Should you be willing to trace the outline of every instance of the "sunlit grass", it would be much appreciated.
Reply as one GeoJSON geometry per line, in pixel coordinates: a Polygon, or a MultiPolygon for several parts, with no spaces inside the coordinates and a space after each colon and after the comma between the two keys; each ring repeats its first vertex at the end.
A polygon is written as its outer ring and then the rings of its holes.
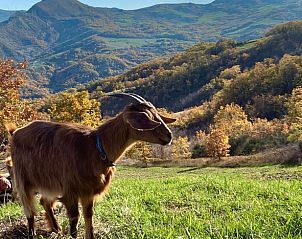
{"type": "MultiPolygon", "coordinates": [[[[97,238],[206,238],[302,238],[302,215],[301,211],[302,201],[302,167],[268,167],[256,168],[221,169],[211,168],[200,169],[192,168],[135,168],[123,167],[119,168],[106,198],[96,204],[94,220],[97,238]]],[[[9,204],[0,209],[0,217],[2,221],[10,217],[12,221],[22,215],[22,211],[17,204],[9,204]]],[[[61,219],[67,234],[68,225],[67,220],[61,219]]],[[[84,226],[81,219],[80,232],[82,236],[84,226]]],[[[65,218],[61,213],[58,218],[65,218]]]]}

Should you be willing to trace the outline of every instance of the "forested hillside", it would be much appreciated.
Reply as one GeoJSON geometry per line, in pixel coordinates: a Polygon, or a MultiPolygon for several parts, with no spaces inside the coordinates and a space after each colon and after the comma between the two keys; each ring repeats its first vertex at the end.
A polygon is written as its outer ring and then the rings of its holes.
{"type": "MultiPolygon", "coordinates": [[[[237,75],[246,71],[260,64],[278,64],[281,58],[288,59],[283,54],[297,55],[301,55],[302,51],[302,22],[297,21],[277,26],[268,32],[265,37],[258,40],[246,42],[237,42],[233,40],[221,40],[216,43],[200,43],[192,47],[186,51],[175,55],[167,60],[156,60],[138,66],[124,74],[93,83],[89,88],[92,92],[94,90],[108,92],[128,88],[135,88],[131,91],[145,96],[160,107],[165,107],[173,111],[180,111],[186,108],[200,105],[204,102],[210,100],[217,91],[223,88],[223,79],[234,79],[237,75]],[[271,60],[264,60],[269,57],[271,60]]],[[[280,87],[286,91],[281,94],[288,93],[292,90],[293,86],[289,86],[288,90],[281,86],[280,87]]],[[[257,94],[262,95],[261,90],[257,94]]],[[[285,82],[290,79],[284,79],[285,82]]],[[[249,96],[247,100],[251,100],[249,96]]],[[[108,108],[112,108],[111,104],[108,108]]]]}
{"type": "MultiPolygon", "coordinates": [[[[230,40],[221,40],[216,43],[199,43],[183,53],[179,53],[167,60],[156,60],[139,66],[122,75],[108,78],[104,80],[90,84],[89,89],[94,97],[103,97],[104,93],[119,90],[124,90],[142,95],[158,107],[162,107],[175,112],[178,120],[174,127],[178,135],[185,136],[177,141],[176,145],[188,145],[188,141],[197,147],[193,154],[201,156],[207,154],[204,150],[208,148],[209,152],[217,152],[212,147],[224,148],[221,154],[227,154],[229,146],[233,155],[247,154],[301,139],[301,121],[302,67],[302,21],[297,21],[277,26],[268,32],[265,37],[255,41],[241,42],[230,40]]],[[[117,108],[123,107],[117,101],[110,98],[103,103],[102,112],[114,114],[117,108]]]]}
{"type": "MultiPolygon", "coordinates": [[[[216,43],[200,43],[183,53],[162,61],[142,65],[118,77],[109,78],[102,84],[92,84],[90,90],[94,89],[93,94],[102,96],[103,92],[122,89],[141,94],[158,106],[177,112],[178,121],[175,126],[176,134],[184,136],[176,139],[176,145],[182,145],[181,150],[188,150],[189,144],[193,149],[193,157],[197,157],[207,155],[215,157],[229,153],[233,155],[250,154],[274,147],[301,140],[302,130],[301,123],[302,85],[302,21],[297,21],[277,26],[268,32],[264,38],[258,40],[241,43],[230,40],[223,40],[216,43]]],[[[103,106],[103,112],[111,112],[117,104],[109,100],[103,106]]]]}
{"type": "Polygon", "coordinates": [[[31,82],[28,93],[32,96],[47,94],[49,90],[57,91],[95,80],[122,73],[136,65],[157,57],[161,57],[181,51],[200,41],[216,41],[224,37],[232,38],[238,40],[248,40],[260,37],[273,25],[291,20],[302,19],[302,8],[300,0],[247,0],[238,0],[234,1],[218,0],[206,5],[190,4],[165,4],[137,10],[127,11],[118,9],[94,8],[83,4],[75,0],[43,0],[26,12],[20,12],[16,14],[7,21],[0,24],[0,57],[4,58],[11,57],[17,60],[28,59],[31,82]]]}

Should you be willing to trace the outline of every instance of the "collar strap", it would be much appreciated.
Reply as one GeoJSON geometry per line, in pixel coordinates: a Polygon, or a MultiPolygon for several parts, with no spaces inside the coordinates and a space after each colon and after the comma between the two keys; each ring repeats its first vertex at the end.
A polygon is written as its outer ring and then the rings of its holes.
{"type": "Polygon", "coordinates": [[[115,163],[111,162],[108,158],[104,149],[103,145],[101,143],[100,136],[97,135],[96,138],[96,147],[99,153],[100,159],[104,162],[106,166],[110,167],[114,167],[115,165],[115,163]]]}

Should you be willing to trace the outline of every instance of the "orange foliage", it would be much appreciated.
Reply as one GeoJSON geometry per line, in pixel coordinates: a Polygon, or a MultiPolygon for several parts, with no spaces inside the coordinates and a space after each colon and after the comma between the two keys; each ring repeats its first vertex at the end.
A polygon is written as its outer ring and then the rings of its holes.
{"type": "Polygon", "coordinates": [[[208,156],[211,157],[218,158],[226,156],[229,156],[229,150],[231,146],[229,144],[229,138],[223,129],[215,128],[211,130],[211,131],[207,138],[206,145],[206,151],[208,156]]]}
{"type": "Polygon", "coordinates": [[[4,137],[5,133],[4,124],[7,122],[13,122],[20,126],[26,123],[31,121],[42,117],[42,114],[38,113],[31,101],[21,99],[20,90],[23,85],[25,81],[25,75],[23,71],[27,66],[26,62],[20,63],[16,63],[12,60],[0,60],[0,139],[4,137]]]}

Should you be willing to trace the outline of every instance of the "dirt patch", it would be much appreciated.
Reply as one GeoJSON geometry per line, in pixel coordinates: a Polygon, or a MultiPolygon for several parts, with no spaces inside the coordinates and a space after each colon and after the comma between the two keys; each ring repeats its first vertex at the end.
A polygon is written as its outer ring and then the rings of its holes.
{"type": "MultiPolygon", "coordinates": [[[[25,216],[21,216],[23,217],[19,219],[10,219],[9,217],[4,220],[0,220],[0,239],[28,239],[27,222],[25,216]]],[[[39,211],[35,217],[35,226],[37,238],[42,238],[40,237],[51,239],[56,239],[58,238],[63,239],[68,238],[69,232],[68,228],[63,228],[62,232],[58,233],[52,233],[48,230],[46,221],[44,211],[39,211]]],[[[62,226],[64,217],[66,219],[66,212],[64,208],[58,205],[54,212],[56,218],[59,224],[62,226]]],[[[79,232],[79,238],[83,235],[79,232]]]]}
{"type": "MultiPolygon", "coordinates": [[[[0,224],[0,238],[7,239],[27,239],[28,237],[27,229],[25,220],[21,220],[5,221],[1,221],[0,224]]],[[[44,219],[40,218],[36,220],[36,228],[40,228],[36,232],[38,236],[41,236],[51,238],[57,238],[59,237],[53,235],[53,234],[48,233],[44,225],[44,219]]]]}

